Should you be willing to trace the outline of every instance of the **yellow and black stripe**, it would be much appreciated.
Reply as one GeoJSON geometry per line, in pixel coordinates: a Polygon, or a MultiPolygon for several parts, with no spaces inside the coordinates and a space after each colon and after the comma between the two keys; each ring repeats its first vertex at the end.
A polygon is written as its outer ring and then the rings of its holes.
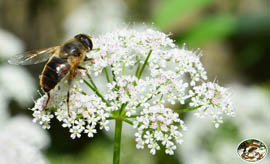
{"type": "Polygon", "coordinates": [[[67,59],[64,59],[57,56],[53,56],[48,62],[44,68],[42,73],[40,82],[42,89],[46,92],[48,92],[56,86],[65,76],[69,71],[70,67],[70,66],[67,61],[67,59]]]}

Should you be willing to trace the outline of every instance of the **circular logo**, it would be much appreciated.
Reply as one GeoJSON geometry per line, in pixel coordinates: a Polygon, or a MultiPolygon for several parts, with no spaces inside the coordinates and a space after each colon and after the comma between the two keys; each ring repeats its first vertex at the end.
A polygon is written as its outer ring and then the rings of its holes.
{"type": "Polygon", "coordinates": [[[240,157],[241,158],[246,161],[250,162],[254,162],[258,161],[262,159],[266,156],[267,152],[267,148],[265,144],[263,142],[256,139],[248,139],[243,141],[238,145],[237,152],[240,157]]]}

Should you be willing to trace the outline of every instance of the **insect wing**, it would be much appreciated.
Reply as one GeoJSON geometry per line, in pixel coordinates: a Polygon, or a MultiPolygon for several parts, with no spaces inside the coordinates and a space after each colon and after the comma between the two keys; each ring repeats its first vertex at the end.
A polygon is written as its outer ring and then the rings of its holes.
{"type": "Polygon", "coordinates": [[[27,65],[36,64],[47,61],[47,60],[57,52],[57,48],[59,48],[59,46],[54,47],[48,48],[47,48],[30,51],[25,52],[21,54],[16,55],[12,57],[8,60],[9,64],[20,65],[27,65]]]}

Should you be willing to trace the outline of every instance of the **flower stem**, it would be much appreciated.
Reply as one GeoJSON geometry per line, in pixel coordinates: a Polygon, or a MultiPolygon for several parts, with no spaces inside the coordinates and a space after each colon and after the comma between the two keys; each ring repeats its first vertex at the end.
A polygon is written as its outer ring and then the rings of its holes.
{"type": "Polygon", "coordinates": [[[88,82],[84,79],[83,78],[84,83],[99,97],[100,97],[103,102],[106,103],[107,106],[112,106],[110,104],[103,96],[99,91],[98,89],[93,86],[88,82]]]}
{"type": "Polygon", "coordinates": [[[122,125],[122,120],[120,119],[116,119],[115,122],[115,131],[114,146],[113,160],[113,164],[119,164],[120,162],[120,149],[121,141],[122,125]]]}
{"type": "Polygon", "coordinates": [[[128,117],[125,118],[134,118],[139,117],[144,115],[132,115],[128,117]]]}
{"type": "Polygon", "coordinates": [[[116,81],[116,76],[113,69],[112,68],[112,73],[113,81],[117,82],[116,81]]]}
{"type": "Polygon", "coordinates": [[[142,64],[138,63],[138,66],[135,73],[135,75],[137,78],[140,70],[141,65],[142,64]]]}
{"type": "Polygon", "coordinates": [[[133,122],[127,119],[124,119],[123,121],[131,125],[133,125],[133,122]]]}
{"type": "Polygon", "coordinates": [[[201,107],[202,106],[198,106],[189,108],[179,110],[175,111],[180,114],[181,113],[187,112],[190,111],[195,110],[201,107]]]}
{"type": "Polygon", "coordinates": [[[104,70],[106,77],[108,83],[110,83],[110,80],[107,69],[105,66],[104,70]]]}
{"type": "Polygon", "coordinates": [[[125,75],[125,63],[122,63],[122,75],[125,75]]]}
{"type": "Polygon", "coordinates": [[[139,73],[138,74],[137,78],[140,79],[142,75],[142,73],[143,73],[147,63],[148,63],[148,61],[152,52],[152,50],[150,50],[147,56],[141,69],[139,73]]]}
{"type": "Polygon", "coordinates": [[[97,89],[97,87],[94,82],[92,78],[88,72],[87,74],[86,74],[88,78],[90,81],[90,82],[95,89],[97,89]]]}

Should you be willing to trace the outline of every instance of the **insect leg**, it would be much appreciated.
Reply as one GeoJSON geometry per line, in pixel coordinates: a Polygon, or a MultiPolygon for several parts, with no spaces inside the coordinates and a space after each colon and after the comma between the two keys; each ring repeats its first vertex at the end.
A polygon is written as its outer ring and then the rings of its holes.
{"type": "Polygon", "coordinates": [[[78,69],[83,70],[84,70],[87,75],[90,79],[92,79],[88,71],[85,67],[79,66],[77,66],[78,69]]]}
{"type": "Polygon", "coordinates": [[[87,62],[85,61],[90,61],[91,64],[94,64],[95,63],[93,58],[89,58],[86,56],[85,55],[84,61],[87,62]]]}
{"type": "Polygon", "coordinates": [[[70,108],[69,104],[70,96],[70,91],[71,81],[72,81],[69,77],[68,81],[68,85],[67,96],[66,100],[67,106],[68,116],[71,117],[70,108]]]}
{"type": "Polygon", "coordinates": [[[42,111],[46,111],[45,110],[50,100],[50,94],[51,93],[47,92],[46,93],[48,97],[48,98],[42,110],[42,111]]]}
{"type": "Polygon", "coordinates": [[[97,87],[93,81],[93,80],[91,76],[86,68],[81,66],[77,66],[78,69],[84,70],[88,78],[90,79],[91,83],[93,86],[94,87],[97,89],[97,87]]]}

